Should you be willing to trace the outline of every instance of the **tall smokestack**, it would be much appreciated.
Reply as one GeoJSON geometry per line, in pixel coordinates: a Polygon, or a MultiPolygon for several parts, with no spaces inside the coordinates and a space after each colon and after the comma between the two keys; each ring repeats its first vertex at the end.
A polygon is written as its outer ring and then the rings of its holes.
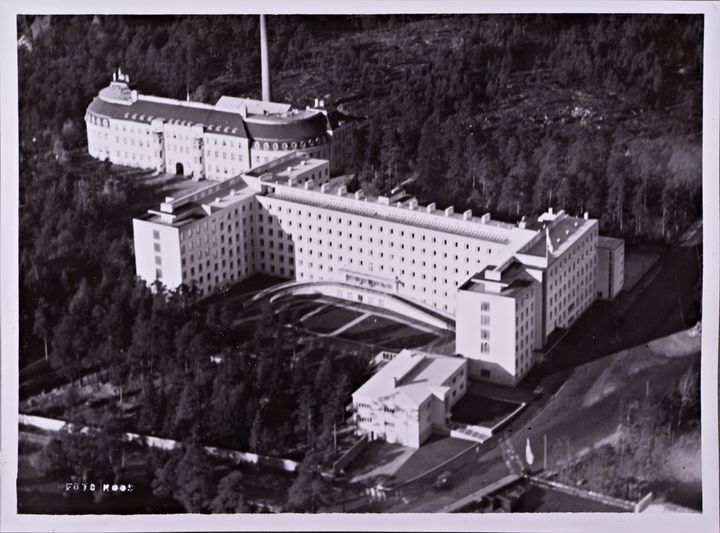
{"type": "Polygon", "coordinates": [[[266,102],[271,101],[270,86],[270,75],[269,60],[266,25],[265,15],[260,14],[260,40],[261,60],[262,82],[262,100],[266,102]]]}

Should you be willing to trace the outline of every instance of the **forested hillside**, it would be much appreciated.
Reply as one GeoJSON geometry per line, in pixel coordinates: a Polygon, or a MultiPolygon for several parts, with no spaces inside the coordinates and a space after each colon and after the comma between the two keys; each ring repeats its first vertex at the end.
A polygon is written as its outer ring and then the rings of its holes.
{"type": "MultiPolygon", "coordinates": [[[[406,16],[270,16],[269,20],[274,99],[303,105],[320,96],[362,119],[357,134],[352,167],[363,187],[377,191],[414,177],[413,191],[423,200],[493,212],[511,220],[553,205],[577,214],[587,210],[601,220],[604,231],[629,237],[668,239],[700,215],[701,140],[702,16],[569,16],[535,15],[419,17],[406,16]]],[[[145,17],[28,17],[19,19],[22,148],[25,152],[59,145],[80,146],[84,141],[83,113],[90,99],[108,81],[112,70],[121,65],[140,92],[213,102],[222,94],[260,96],[258,19],[254,16],[202,17],[145,17]]]]}
{"type": "MultiPolygon", "coordinates": [[[[274,99],[302,106],[321,96],[358,118],[352,164],[358,186],[377,192],[404,181],[423,201],[483,211],[511,221],[551,205],[601,218],[603,232],[634,238],[668,240],[700,216],[701,148],[702,18],[687,16],[542,16],[269,17],[274,99]]],[[[20,367],[46,357],[55,374],[74,381],[97,371],[134,400],[137,409],[125,413],[122,399],[103,408],[108,420],[143,432],[269,454],[305,453],[305,460],[290,496],[292,508],[303,509],[321,487],[316,473],[331,449],[333,424],[343,417],[349,393],[366,378],[365,354],[357,354],[357,365],[338,364],[329,354],[316,369],[295,366],[286,351],[298,343],[297,334],[263,315],[258,327],[237,327],[220,307],[201,307],[189,293],[154,294],[135,278],[130,219],[157,202],[162,190],[135,182],[125,169],[83,162],[85,108],[120,65],[139,92],[214,103],[220,94],[260,96],[258,17],[52,17],[20,17],[18,46],[20,134],[20,367]]],[[[90,408],[69,393],[62,412],[78,417],[90,408]]]]}

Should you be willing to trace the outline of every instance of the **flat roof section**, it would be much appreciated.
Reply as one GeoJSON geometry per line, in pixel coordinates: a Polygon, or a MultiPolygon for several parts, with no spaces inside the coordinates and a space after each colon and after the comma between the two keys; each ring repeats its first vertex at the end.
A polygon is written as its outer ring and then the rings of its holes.
{"type": "MultiPolygon", "coordinates": [[[[582,218],[568,216],[553,224],[548,222],[550,240],[551,240],[552,249],[556,251],[561,247],[583,228],[589,222],[582,218]]],[[[543,257],[547,254],[547,238],[540,239],[527,249],[521,252],[526,254],[543,257]]]]}
{"type": "Polygon", "coordinates": [[[459,290],[480,293],[493,294],[508,297],[515,297],[521,293],[523,289],[532,284],[535,280],[527,271],[523,265],[517,261],[512,261],[502,272],[500,280],[487,279],[485,276],[486,272],[494,270],[495,266],[489,265],[480,272],[473,276],[459,287],[459,290]],[[497,288],[501,285],[500,290],[488,290],[489,287],[497,288]]]}
{"type": "Polygon", "coordinates": [[[377,399],[399,393],[413,405],[417,406],[433,393],[455,372],[466,363],[464,359],[460,358],[403,350],[358,389],[352,394],[359,397],[377,399]]]}
{"type": "Polygon", "coordinates": [[[272,174],[271,182],[281,184],[287,184],[289,179],[311,170],[320,168],[328,164],[327,160],[313,158],[301,153],[296,152],[290,157],[284,157],[254,168],[246,172],[245,175],[257,178],[261,178],[267,174],[272,174]]]}
{"type": "Polygon", "coordinates": [[[624,241],[621,239],[611,237],[603,236],[598,236],[598,248],[601,248],[610,250],[614,250],[624,245],[624,241]]]}
{"type": "MultiPolygon", "coordinates": [[[[505,245],[514,251],[524,245],[535,236],[536,232],[500,222],[493,221],[485,217],[465,216],[461,213],[447,212],[436,208],[434,204],[420,207],[414,199],[403,203],[393,202],[390,198],[367,195],[360,191],[356,193],[347,193],[340,185],[333,182],[324,192],[318,187],[307,190],[301,185],[274,188],[266,193],[268,197],[291,202],[314,206],[407,225],[411,227],[428,229],[450,234],[455,234],[505,245]]],[[[256,168],[249,175],[259,177],[266,166],[256,168]]]]}

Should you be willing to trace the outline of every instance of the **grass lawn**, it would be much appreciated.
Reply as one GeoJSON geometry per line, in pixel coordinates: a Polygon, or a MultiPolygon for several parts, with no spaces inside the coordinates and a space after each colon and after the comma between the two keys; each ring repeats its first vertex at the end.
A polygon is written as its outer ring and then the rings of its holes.
{"type": "Polygon", "coordinates": [[[299,300],[290,302],[288,305],[281,308],[277,311],[283,321],[290,324],[295,322],[308,313],[324,304],[314,300],[299,300]]]}
{"type": "Polygon", "coordinates": [[[399,483],[407,481],[431,469],[440,465],[476,444],[470,441],[438,435],[432,435],[429,439],[422,444],[409,458],[396,473],[394,483],[399,483]]]}
{"type": "Polygon", "coordinates": [[[384,346],[391,349],[416,348],[424,346],[438,339],[435,334],[422,331],[407,325],[400,325],[400,327],[396,328],[390,338],[392,339],[383,343],[384,346]]]}
{"type": "Polygon", "coordinates": [[[665,471],[642,472],[638,470],[627,472],[627,466],[620,473],[603,473],[601,469],[615,467],[619,462],[612,460],[602,461],[602,442],[618,434],[621,410],[631,402],[645,397],[647,391],[651,397],[664,395],[677,387],[678,381],[699,356],[700,338],[686,330],[617,353],[588,363],[575,369],[562,388],[544,409],[534,417],[528,427],[516,428],[512,440],[518,453],[524,449],[525,439],[529,437],[537,458],[542,449],[543,437],[547,436],[548,469],[559,469],[566,461],[578,458],[581,452],[585,452],[582,463],[586,467],[568,475],[588,480],[587,488],[592,488],[595,481],[613,479],[607,476],[629,475],[652,482],[665,482],[665,488],[658,484],[653,492],[672,499],[676,503],[689,506],[694,502],[699,502],[701,492],[699,456],[689,444],[684,449],[674,450],[668,447],[661,451],[658,446],[666,447],[659,434],[654,447],[655,454],[667,456],[665,471]],[[681,499],[667,488],[684,483],[681,499]],[[683,468],[670,468],[674,463],[681,464],[683,468]]]}
{"type": "Polygon", "coordinates": [[[628,247],[626,251],[624,269],[624,278],[623,290],[630,290],[639,282],[642,277],[654,264],[659,258],[659,252],[648,250],[640,249],[636,247],[628,247]]]}
{"type": "Polygon", "coordinates": [[[343,326],[349,322],[361,316],[364,313],[341,307],[331,305],[327,308],[309,317],[303,321],[303,326],[308,329],[317,333],[323,334],[327,334],[332,332],[343,326]]]}
{"type": "Polygon", "coordinates": [[[467,394],[452,408],[452,420],[461,423],[488,427],[492,427],[501,421],[520,406],[519,404],[507,401],[471,394],[467,394]]]}

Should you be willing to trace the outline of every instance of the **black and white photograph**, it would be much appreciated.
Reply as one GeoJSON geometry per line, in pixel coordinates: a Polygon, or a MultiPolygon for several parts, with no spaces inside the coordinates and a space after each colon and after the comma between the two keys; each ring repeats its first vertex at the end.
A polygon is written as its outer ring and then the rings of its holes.
{"type": "Polygon", "coordinates": [[[560,530],[595,531],[606,517],[621,528],[717,531],[718,187],[718,62],[718,3],[649,2],[647,14],[625,3],[563,4],[546,13],[538,6],[463,4],[460,9],[408,3],[252,7],[227,2],[182,10],[158,1],[124,12],[104,3],[58,12],[50,5],[15,4],[2,15],[13,39],[3,38],[2,417],[2,530],[126,530],[125,521],[152,515],[139,529],[203,528],[362,529],[386,516],[395,529],[531,530],[556,516],[560,530]]]}

